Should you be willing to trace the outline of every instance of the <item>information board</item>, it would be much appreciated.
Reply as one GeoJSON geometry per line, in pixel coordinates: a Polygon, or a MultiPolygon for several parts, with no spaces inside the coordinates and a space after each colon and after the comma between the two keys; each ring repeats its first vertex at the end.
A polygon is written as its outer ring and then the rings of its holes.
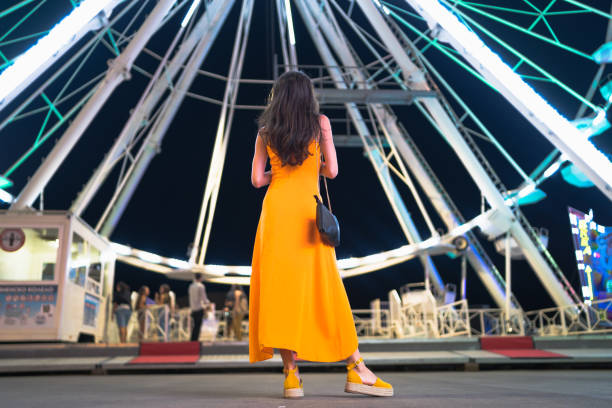
{"type": "Polygon", "coordinates": [[[52,328],[55,324],[55,317],[58,289],[58,285],[0,285],[0,330],[11,329],[38,328],[52,328]]]}

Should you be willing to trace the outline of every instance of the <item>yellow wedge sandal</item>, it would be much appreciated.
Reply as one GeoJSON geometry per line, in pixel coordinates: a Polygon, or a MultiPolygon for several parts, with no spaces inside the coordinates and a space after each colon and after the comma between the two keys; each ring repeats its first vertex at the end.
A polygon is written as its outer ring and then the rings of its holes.
{"type": "Polygon", "coordinates": [[[345,392],[359,394],[384,397],[389,396],[393,396],[393,387],[388,383],[383,381],[377,377],[376,382],[372,385],[368,385],[364,384],[357,372],[354,369],[357,365],[363,362],[363,358],[360,358],[356,361],[347,365],[347,381],[345,387],[345,392]]]}
{"type": "Polygon", "coordinates": [[[304,396],[302,379],[298,379],[296,374],[297,366],[292,369],[282,369],[286,376],[284,383],[284,398],[298,398],[304,396]]]}

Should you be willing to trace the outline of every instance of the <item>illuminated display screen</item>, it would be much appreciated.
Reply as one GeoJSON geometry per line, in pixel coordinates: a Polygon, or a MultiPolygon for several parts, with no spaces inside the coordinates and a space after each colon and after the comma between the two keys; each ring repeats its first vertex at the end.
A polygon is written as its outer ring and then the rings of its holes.
{"type": "Polygon", "coordinates": [[[577,265],[582,288],[582,294],[586,303],[602,299],[612,298],[612,228],[597,224],[593,219],[592,214],[586,214],[569,207],[569,214],[574,245],[576,252],[577,265]]]}

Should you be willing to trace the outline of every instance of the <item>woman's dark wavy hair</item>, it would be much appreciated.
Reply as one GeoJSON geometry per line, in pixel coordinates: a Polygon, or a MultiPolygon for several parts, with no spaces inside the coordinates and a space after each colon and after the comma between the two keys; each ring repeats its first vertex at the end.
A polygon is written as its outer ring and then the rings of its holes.
{"type": "Polygon", "coordinates": [[[299,71],[290,71],[283,74],[276,80],[270,93],[267,106],[258,120],[260,135],[266,144],[270,146],[279,157],[283,166],[287,164],[293,166],[302,164],[310,154],[307,148],[314,137],[319,138],[321,133],[319,119],[319,106],[314,94],[312,82],[307,75],[299,71]]]}

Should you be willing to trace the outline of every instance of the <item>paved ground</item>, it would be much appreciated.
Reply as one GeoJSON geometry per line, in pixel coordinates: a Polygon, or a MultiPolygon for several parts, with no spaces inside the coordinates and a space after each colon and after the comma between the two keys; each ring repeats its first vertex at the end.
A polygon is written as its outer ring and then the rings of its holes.
{"type": "Polygon", "coordinates": [[[344,373],[303,373],[306,397],[298,401],[281,399],[282,374],[266,373],[214,374],[122,375],[92,376],[44,376],[0,377],[0,406],[25,408],[32,407],[58,408],[87,407],[169,408],[214,407],[352,407],[450,407],[454,408],[473,407],[501,408],[508,407],[612,407],[612,370],[542,370],[526,371],[512,370],[507,371],[453,372],[378,372],[380,376],[394,385],[396,396],[389,398],[370,398],[343,393],[344,373]]]}

